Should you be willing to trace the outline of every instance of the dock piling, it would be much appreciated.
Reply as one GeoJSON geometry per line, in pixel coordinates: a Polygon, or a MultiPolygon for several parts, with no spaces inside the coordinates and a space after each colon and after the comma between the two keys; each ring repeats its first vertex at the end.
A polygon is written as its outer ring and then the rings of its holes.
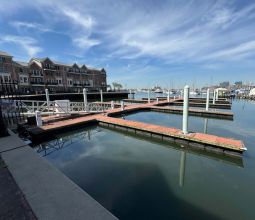
{"type": "Polygon", "coordinates": [[[213,104],[215,104],[216,94],[216,90],[214,90],[213,97],[213,104]]]}
{"type": "Polygon", "coordinates": [[[170,90],[168,90],[167,97],[167,101],[170,102],[170,90]]]}
{"type": "Polygon", "coordinates": [[[124,109],[124,101],[121,101],[121,108],[123,112],[124,109]]]}
{"type": "Polygon", "coordinates": [[[84,106],[84,111],[87,111],[87,91],[85,87],[83,90],[84,106]]]}
{"type": "Polygon", "coordinates": [[[114,109],[114,101],[111,101],[111,109],[114,109]]]}
{"type": "Polygon", "coordinates": [[[210,90],[208,87],[207,92],[206,105],[206,111],[209,111],[209,106],[210,94],[210,90]]]}
{"type": "Polygon", "coordinates": [[[183,134],[188,134],[188,123],[189,107],[189,91],[190,89],[188,85],[187,84],[184,88],[183,107],[183,134]]]}

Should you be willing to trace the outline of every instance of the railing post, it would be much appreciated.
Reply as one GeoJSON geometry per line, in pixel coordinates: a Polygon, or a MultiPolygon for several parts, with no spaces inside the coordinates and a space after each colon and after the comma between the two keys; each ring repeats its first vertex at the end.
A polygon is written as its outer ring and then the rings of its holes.
{"type": "Polygon", "coordinates": [[[84,106],[84,111],[87,111],[87,91],[85,87],[83,90],[84,106]]]}
{"type": "Polygon", "coordinates": [[[216,90],[214,90],[213,97],[213,104],[215,104],[216,94],[216,90]]]}
{"type": "Polygon", "coordinates": [[[121,101],[121,110],[123,111],[125,107],[124,105],[124,101],[121,101]]]}
{"type": "Polygon", "coordinates": [[[114,109],[114,101],[111,101],[111,109],[114,109]]]}
{"type": "Polygon", "coordinates": [[[150,103],[150,89],[148,89],[148,103],[150,103]]]}
{"type": "Polygon", "coordinates": [[[156,99],[158,105],[159,101],[159,98],[158,97],[156,99]]]}
{"type": "Polygon", "coordinates": [[[168,90],[167,99],[168,102],[170,102],[170,90],[168,90]]]}
{"type": "Polygon", "coordinates": [[[38,127],[42,126],[42,122],[41,113],[40,111],[36,111],[35,113],[36,119],[36,124],[38,127]]]}
{"type": "Polygon", "coordinates": [[[49,108],[50,106],[50,102],[49,93],[48,89],[45,89],[45,91],[47,106],[48,112],[50,112],[49,108]]]}
{"type": "Polygon", "coordinates": [[[190,89],[188,85],[187,84],[184,88],[183,107],[183,129],[182,129],[184,134],[188,134],[188,123],[189,107],[189,91],[190,89]]]}
{"type": "Polygon", "coordinates": [[[219,93],[218,89],[216,92],[216,99],[218,102],[219,93]]]}
{"type": "Polygon", "coordinates": [[[210,94],[210,90],[208,87],[207,92],[206,105],[206,111],[209,111],[209,106],[210,94]]]}
{"type": "Polygon", "coordinates": [[[100,90],[101,102],[102,104],[103,102],[103,92],[104,91],[100,90]]]}

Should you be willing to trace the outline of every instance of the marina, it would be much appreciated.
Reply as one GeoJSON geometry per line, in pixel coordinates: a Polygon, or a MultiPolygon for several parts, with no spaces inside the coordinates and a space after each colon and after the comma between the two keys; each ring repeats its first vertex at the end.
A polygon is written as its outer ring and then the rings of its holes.
{"type": "Polygon", "coordinates": [[[27,1],[12,0],[1,2],[0,15],[1,30],[0,35],[0,220],[255,220],[254,198],[255,172],[255,80],[254,76],[255,62],[255,5],[254,1],[188,0],[147,1],[143,0],[122,1],[109,0],[77,1],[64,0],[46,1],[39,0],[27,1]]]}
{"type": "MultiPolygon", "coordinates": [[[[252,134],[254,127],[246,127],[247,114],[252,112],[254,104],[244,101],[233,101],[232,105],[235,116],[234,121],[229,124],[222,120],[209,119],[208,132],[215,134],[243,138],[248,149],[242,157],[235,157],[204,150],[180,146],[184,144],[164,141],[157,137],[145,136],[125,128],[117,129],[121,122],[113,118],[110,125],[107,117],[102,115],[100,120],[105,123],[85,128],[78,128],[67,133],[56,134],[55,139],[37,145],[34,149],[44,158],[57,167],[98,201],[120,219],[136,219],[147,218],[155,215],[167,218],[183,215],[189,215],[195,218],[203,216],[208,219],[218,219],[213,215],[218,215],[227,219],[249,219],[254,214],[251,208],[243,203],[242,199],[251,200],[250,191],[255,175],[247,177],[247,174],[254,164],[254,159],[249,157],[255,151],[252,147],[253,139],[252,134]],[[111,195],[111,187],[117,180],[120,193],[122,191],[121,197],[111,195]],[[153,165],[157,166],[166,182],[163,187],[161,179],[158,175],[154,176],[153,165]],[[161,190],[152,197],[144,196],[151,193],[155,186],[161,185],[161,190]],[[183,211],[177,211],[184,205],[183,201],[189,201],[188,208],[183,211]],[[103,189],[98,191],[96,186],[102,182],[103,177],[105,184],[103,189]],[[206,214],[190,205],[196,201],[196,206],[206,210],[206,214]],[[140,205],[142,201],[143,205],[136,211],[129,204],[140,205]],[[148,209],[156,200],[160,204],[152,209],[148,209]],[[225,195],[220,197],[214,192],[220,190],[225,195]],[[236,205],[240,208],[225,214],[225,210],[233,210],[236,205]],[[95,175],[91,175],[89,167],[93,167],[95,175]],[[240,128],[235,130],[227,128],[234,126],[240,128]],[[168,192],[169,187],[175,196],[168,192]],[[170,210],[169,206],[174,207],[175,211],[170,210]],[[128,201],[122,201],[123,195],[128,201]],[[202,178],[191,178],[198,175],[202,178]],[[240,200],[233,199],[238,195],[240,200]],[[208,195],[211,199],[208,204],[208,195]],[[135,193],[130,195],[130,190],[135,193]],[[164,205],[160,203],[164,199],[164,205]],[[111,172],[111,177],[107,178],[111,172]],[[224,206],[224,210],[220,208],[224,206]]],[[[196,130],[203,131],[203,126],[192,123],[198,119],[194,118],[190,124],[196,130]]],[[[133,121],[138,119],[125,116],[125,120],[120,119],[123,126],[129,119],[133,121]]],[[[169,117],[169,126],[172,121],[169,117]]],[[[168,123],[163,118],[162,122],[168,123]]],[[[149,118],[155,122],[154,118],[149,118]]],[[[158,117],[157,121],[162,121],[158,117]]]]}

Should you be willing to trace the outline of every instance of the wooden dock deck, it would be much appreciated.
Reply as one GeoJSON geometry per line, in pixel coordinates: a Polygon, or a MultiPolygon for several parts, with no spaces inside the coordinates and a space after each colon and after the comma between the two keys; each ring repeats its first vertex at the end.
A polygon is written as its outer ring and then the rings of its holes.
{"type": "MultiPolygon", "coordinates": [[[[143,123],[139,122],[110,117],[111,116],[117,114],[125,113],[135,111],[142,109],[148,109],[152,108],[159,109],[163,107],[154,106],[156,103],[145,103],[147,104],[133,105],[128,105],[123,112],[121,108],[109,110],[104,113],[84,116],[79,117],[65,120],[57,121],[50,123],[44,125],[40,127],[30,127],[28,130],[32,137],[47,135],[51,133],[66,131],[68,128],[72,128],[76,126],[95,124],[103,125],[117,129],[123,130],[137,134],[143,135],[161,139],[159,140],[174,142],[187,145],[191,147],[195,147],[201,149],[210,150],[215,152],[219,152],[229,154],[243,153],[246,149],[242,141],[236,140],[230,138],[220,137],[214,135],[192,132],[185,136],[180,129],[160,126],[156,125],[143,123]]],[[[167,102],[162,100],[161,105],[163,102],[167,102]]],[[[172,103],[175,100],[171,100],[172,103]]]]}

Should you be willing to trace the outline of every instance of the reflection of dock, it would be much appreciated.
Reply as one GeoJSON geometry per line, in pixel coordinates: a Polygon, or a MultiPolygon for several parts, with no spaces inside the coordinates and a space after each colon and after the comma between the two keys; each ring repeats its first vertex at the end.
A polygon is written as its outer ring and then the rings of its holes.
{"type": "Polygon", "coordinates": [[[243,162],[242,157],[234,155],[221,153],[222,152],[215,151],[211,148],[205,148],[197,146],[197,147],[188,146],[182,143],[178,143],[178,142],[173,143],[171,140],[165,141],[154,135],[153,136],[145,135],[141,133],[137,132],[136,135],[132,130],[128,130],[126,133],[127,130],[123,129],[117,129],[112,126],[108,127],[108,125],[102,125],[102,126],[114,131],[117,132],[130,136],[144,140],[148,140],[148,137],[151,137],[151,141],[167,147],[172,148],[179,151],[184,152],[188,154],[192,154],[218,161],[228,164],[237,166],[242,167],[243,167],[243,162]],[[167,144],[167,142],[169,142],[172,144],[167,144]]]}
{"type": "Polygon", "coordinates": [[[185,173],[186,159],[186,152],[182,151],[181,151],[180,166],[179,182],[179,185],[182,187],[184,184],[185,173]]]}

